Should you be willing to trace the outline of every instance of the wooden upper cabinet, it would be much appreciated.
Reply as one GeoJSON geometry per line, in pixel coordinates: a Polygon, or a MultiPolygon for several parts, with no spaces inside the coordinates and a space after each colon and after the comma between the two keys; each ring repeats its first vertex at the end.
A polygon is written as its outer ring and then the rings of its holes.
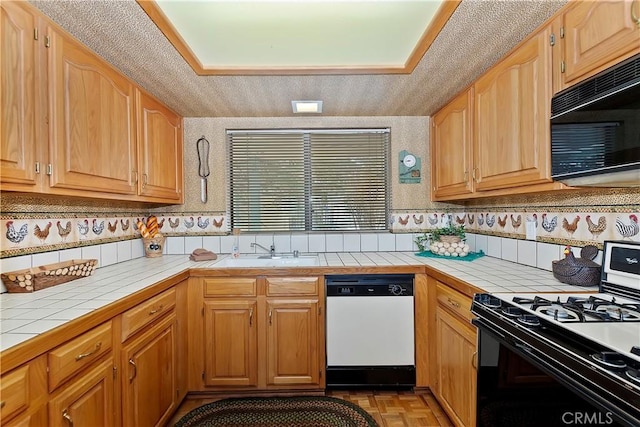
{"type": "Polygon", "coordinates": [[[432,198],[438,198],[471,193],[473,189],[472,172],[473,168],[472,145],[472,137],[473,89],[470,88],[455,98],[433,116],[431,130],[431,156],[433,160],[433,165],[431,170],[432,198]]]}
{"type": "Polygon", "coordinates": [[[550,28],[547,27],[528,40],[495,66],[475,83],[475,139],[474,154],[476,190],[492,190],[546,182],[550,182],[550,133],[549,126],[551,91],[551,47],[549,42],[550,28]]]}
{"type": "Polygon", "coordinates": [[[182,118],[152,97],[141,90],[136,90],[137,106],[139,173],[139,195],[182,203],[183,199],[183,143],[182,118]]]}
{"type": "Polygon", "coordinates": [[[596,1],[575,1],[562,16],[562,26],[564,34],[564,70],[561,89],[569,86],[635,54],[640,52],[640,2],[636,0],[600,0],[596,1]]]}
{"type": "Polygon", "coordinates": [[[134,177],[136,168],[135,135],[134,86],[130,81],[85,47],[63,33],[49,27],[48,34],[50,38],[48,57],[50,107],[50,153],[52,168],[50,186],[56,188],[76,189],[125,194],[136,194],[134,177]]]}
{"type": "Polygon", "coordinates": [[[39,18],[20,2],[2,2],[0,6],[1,80],[2,115],[0,163],[0,178],[5,188],[7,183],[26,185],[19,190],[27,190],[37,184],[36,166],[37,156],[37,127],[36,113],[37,93],[36,78],[38,74],[37,62],[38,49],[37,44],[41,42],[42,33],[38,27],[39,18]]]}

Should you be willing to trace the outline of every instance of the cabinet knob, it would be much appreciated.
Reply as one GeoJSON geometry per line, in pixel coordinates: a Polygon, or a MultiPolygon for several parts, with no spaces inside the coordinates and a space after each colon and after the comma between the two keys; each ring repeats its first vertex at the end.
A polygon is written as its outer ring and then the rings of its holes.
{"type": "Polygon", "coordinates": [[[149,313],[150,316],[156,314],[158,312],[163,310],[163,304],[161,304],[158,308],[154,309],[152,309],[149,313]]]}

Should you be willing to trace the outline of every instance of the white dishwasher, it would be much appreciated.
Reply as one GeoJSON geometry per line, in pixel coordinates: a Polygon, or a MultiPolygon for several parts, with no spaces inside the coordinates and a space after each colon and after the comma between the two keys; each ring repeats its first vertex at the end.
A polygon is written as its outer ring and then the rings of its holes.
{"type": "Polygon", "coordinates": [[[360,274],[356,275],[329,275],[325,277],[326,289],[326,342],[327,362],[326,379],[327,387],[395,387],[402,388],[415,386],[415,357],[413,275],[401,274],[360,274]]]}

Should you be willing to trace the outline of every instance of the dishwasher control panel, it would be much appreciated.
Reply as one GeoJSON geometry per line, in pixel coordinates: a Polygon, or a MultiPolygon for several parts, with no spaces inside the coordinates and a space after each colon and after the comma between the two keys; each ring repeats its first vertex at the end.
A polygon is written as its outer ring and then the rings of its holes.
{"type": "Polygon", "coordinates": [[[325,277],[326,289],[326,293],[327,297],[355,296],[413,296],[413,282],[414,276],[410,274],[367,274],[365,275],[329,275],[325,277]]]}

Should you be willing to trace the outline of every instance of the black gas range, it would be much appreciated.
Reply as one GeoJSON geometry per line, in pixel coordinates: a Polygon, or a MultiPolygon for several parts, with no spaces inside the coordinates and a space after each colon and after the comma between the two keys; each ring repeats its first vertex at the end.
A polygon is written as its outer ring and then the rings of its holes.
{"type": "Polygon", "coordinates": [[[537,420],[548,425],[617,425],[640,426],[640,243],[606,241],[604,248],[602,280],[597,294],[538,294],[518,293],[476,294],[471,309],[477,317],[473,322],[479,329],[479,351],[482,362],[478,368],[478,426],[496,424],[494,412],[490,417],[482,412],[492,411],[492,401],[509,396],[511,406],[517,394],[542,401],[535,416],[540,417],[546,406],[550,408],[548,417],[537,420]],[[555,383],[547,389],[541,384],[514,387],[511,383],[509,393],[501,393],[500,380],[488,386],[487,373],[495,372],[498,380],[506,368],[494,355],[507,352],[517,356],[547,375],[555,383]],[[572,392],[566,402],[562,400],[568,390],[572,392]]]}

